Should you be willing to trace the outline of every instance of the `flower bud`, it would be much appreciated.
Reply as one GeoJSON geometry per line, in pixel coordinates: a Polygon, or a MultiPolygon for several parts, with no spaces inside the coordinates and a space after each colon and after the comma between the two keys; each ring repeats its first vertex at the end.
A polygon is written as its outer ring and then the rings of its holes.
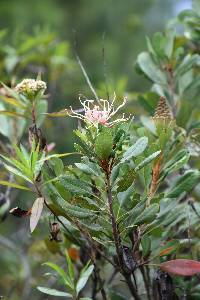
{"type": "Polygon", "coordinates": [[[23,79],[15,88],[15,91],[16,89],[17,93],[22,94],[27,97],[33,99],[31,98],[35,98],[38,94],[39,92],[42,96],[47,87],[45,82],[41,80],[29,79],[23,79]]]}

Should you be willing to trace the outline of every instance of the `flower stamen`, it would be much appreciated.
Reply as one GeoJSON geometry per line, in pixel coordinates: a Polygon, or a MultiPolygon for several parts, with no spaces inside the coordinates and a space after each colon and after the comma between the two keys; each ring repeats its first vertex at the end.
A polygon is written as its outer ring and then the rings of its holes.
{"type": "Polygon", "coordinates": [[[125,118],[125,117],[124,113],[121,118],[111,121],[110,120],[126,103],[127,102],[127,98],[125,97],[122,104],[120,104],[115,110],[114,105],[114,103],[116,99],[116,96],[114,92],[114,96],[113,99],[111,103],[107,100],[101,99],[99,99],[100,105],[96,105],[94,100],[89,100],[87,99],[83,102],[79,96],[79,100],[80,102],[83,107],[84,115],[81,114],[74,110],[70,106],[71,112],[70,116],[76,118],[80,119],[84,121],[88,122],[97,127],[98,125],[99,124],[107,126],[111,126],[114,124],[127,121],[130,118],[125,118]]]}

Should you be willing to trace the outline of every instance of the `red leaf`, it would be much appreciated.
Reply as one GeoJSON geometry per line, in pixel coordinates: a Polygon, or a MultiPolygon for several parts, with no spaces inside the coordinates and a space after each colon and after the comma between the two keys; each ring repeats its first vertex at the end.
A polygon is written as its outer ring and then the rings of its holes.
{"type": "Polygon", "coordinates": [[[176,259],[174,260],[168,261],[161,264],[160,267],[163,271],[177,275],[184,276],[192,276],[198,273],[200,273],[200,262],[192,260],[184,259],[176,259]]]}
{"type": "Polygon", "coordinates": [[[172,246],[170,247],[169,247],[161,251],[160,250],[159,256],[165,256],[172,252],[173,249],[174,251],[174,247],[172,246]]]}
{"type": "Polygon", "coordinates": [[[160,249],[159,256],[166,256],[173,253],[174,252],[175,252],[179,245],[179,241],[177,240],[169,240],[171,241],[167,241],[164,246],[160,249]]]}

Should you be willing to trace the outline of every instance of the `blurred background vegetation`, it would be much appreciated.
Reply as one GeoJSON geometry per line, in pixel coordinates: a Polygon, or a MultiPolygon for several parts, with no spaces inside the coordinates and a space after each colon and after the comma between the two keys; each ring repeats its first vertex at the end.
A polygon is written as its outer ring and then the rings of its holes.
{"type": "MultiPolygon", "coordinates": [[[[137,55],[146,48],[145,35],[151,36],[155,31],[162,31],[168,20],[176,16],[181,10],[191,7],[191,1],[177,0],[104,0],[100,1],[78,0],[45,0],[41,1],[25,0],[0,0],[0,80],[11,86],[18,82],[23,78],[35,78],[40,71],[43,79],[48,82],[48,96],[49,112],[58,111],[71,105],[75,108],[79,108],[78,95],[82,94],[88,98],[93,97],[74,55],[76,51],[83,63],[99,97],[105,98],[112,97],[114,90],[119,100],[126,92],[129,96],[128,111],[135,115],[138,108],[136,103],[138,93],[148,91],[148,82],[136,73],[134,66],[137,55]]],[[[41,263],[45,261],[54,254],[54,261],[60,259],[60,254],[52,249],[48,250],[45,246],[44,239],[48,240],[46,227],[38,229],[31,237],[25,222],[9,216],[0,226],[0,249],[1,253],[0,260],[0,295],[5,295],[5,299],[47,299],[32,288],[43,280],[41,263]]],[[[48,118],[44,125],[44,132],[48,131],[48,142],[55,142],[59,152],[65,152],[72,151],[74,139],[71,131],[77,124],[71,119],[66,118],[58,119],[48,118]]],[[[14,206],[18,205],[25,200],[23,194],[19,195],[14,206]]]]}

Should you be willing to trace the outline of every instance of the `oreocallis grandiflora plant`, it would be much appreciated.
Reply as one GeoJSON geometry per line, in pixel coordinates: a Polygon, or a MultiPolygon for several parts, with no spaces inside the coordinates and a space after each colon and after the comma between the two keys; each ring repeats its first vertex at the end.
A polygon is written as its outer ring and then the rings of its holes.
{"type": "Polygon", "coordinates": [[[42,226],[41,216],[45,211],[54,216],[54,220],[50,225],[50,239],[48,247],[53,243],[66,258],[67,269],[50,262],[44,264],[57,274],[63,285],[63,291],[49,287],[37,286],[39,291],[53,296],[75,299],[137,299],[160,300],[181,299],[199,299],[200,293],[198,272],[200,272],[198,231],[200,218],[199,195],[199,182],[200,178],[199,163],[199,115],[197,97],[200,85],[199,74],[198,22],[200,15],[198,9],[182,13],[176,21],[183,22],[187,29],[184,38],[170,28],[164,34],[156,33],[152,40],[147,39],[148,51],[138,55],[137,69],[154,83],[151,91],[138,97],[138,101],[149,113],[139,119],[126,113],[126,103],[130,101],[129,97],[120,100],[114,95],[110,101],[98,98],[94,100],[80,100],[81,109],[72,107],[57,113],[49,113],[49,116],[65,116],[78,119],[78,127],[74,132],[77,140],[74,153],[52,154],[41,130],[41,102],[45,101],[46,83],[39,79],[25,79],[12,89],[3,86],[7,96],[2,100],[12,106],[12,111],[3,111],[6,119],[15,116],[28,118],[27,124],[28,143],[4,146],[4,152],[1,156],[2,164],[11,176],[1,180],[0,184],[8,187],[22,189],[35,194],[35,200],[30,208],[19,207],[11,208],[10,213],[16,216],[30,218],[30,231],[34,231],[36,226],[42,226]],[[63,165],[62,156],[76,155],[76,162],[72,165],[63,165]],[[63,240],[73,247],[80,259],[72,260],[72,255],[65,248],[63,240]]]}

